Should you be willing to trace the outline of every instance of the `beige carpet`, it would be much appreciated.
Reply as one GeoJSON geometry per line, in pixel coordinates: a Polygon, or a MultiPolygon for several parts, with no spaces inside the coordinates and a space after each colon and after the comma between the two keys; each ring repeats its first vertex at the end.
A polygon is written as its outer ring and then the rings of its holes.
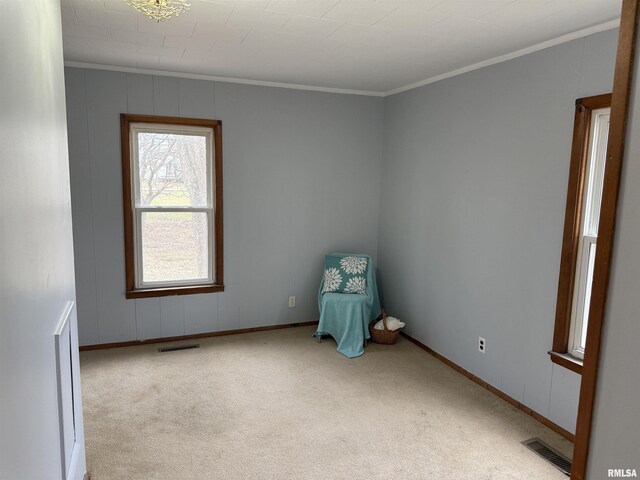
{"type": "Polygon", "coordinates": [[[92,480],[303,479],[434,479],[438,480],[491,479],[564,480],[568,478],[521,445],[520,441],[537,436],[570,456],[572,444],[402,338],[395,346],[368,345],[365,355],[351,361],[336,352],[332,339],[318,345],[312,337],[312,326],[200,340],[201,348],[160,354],[155,345],[86,352],[81,355],[87,458],[92,480]]]}

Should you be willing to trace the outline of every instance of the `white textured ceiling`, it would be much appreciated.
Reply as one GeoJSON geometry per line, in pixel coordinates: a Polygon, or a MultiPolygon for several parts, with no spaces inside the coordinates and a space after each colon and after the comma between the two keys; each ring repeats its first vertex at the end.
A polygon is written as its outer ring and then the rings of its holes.
{"type": "Polygon", "coordinates": [[[610,28],[621,12],[621,0],[191,0],[191,9],[182,15],[158,24],[137,12],[122,0],[61,0],[65,61],[213,76],[382,93],[392,91],[568,35],[610,28]]]}

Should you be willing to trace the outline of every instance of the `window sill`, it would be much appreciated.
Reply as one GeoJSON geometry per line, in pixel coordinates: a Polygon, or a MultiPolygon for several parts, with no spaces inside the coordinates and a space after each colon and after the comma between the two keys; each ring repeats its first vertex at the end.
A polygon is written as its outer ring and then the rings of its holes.
{"type": "Polygon", "coordinates": [[[127,299],[143,298],[167,296],[212,293],[224,291],[224,285],[212,285],[198,286],[170,287],[142,289],[127,291],[125,295],[127,299]]]}
{"type": "Polygon", "coordinates": [[[582,375],[583,361],[570,355],[566,353],[561,353],[553,351],[549,351],[548,353],[552,362],[557,364],[574,372],[580,375],[582,375]]]}

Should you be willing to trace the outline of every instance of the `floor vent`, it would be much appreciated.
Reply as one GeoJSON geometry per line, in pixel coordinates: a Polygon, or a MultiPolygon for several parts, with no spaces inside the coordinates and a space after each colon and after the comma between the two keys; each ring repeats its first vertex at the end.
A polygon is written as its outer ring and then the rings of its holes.
{"type": "Polygon", "coordinates": [[[193,349],[198,348],[201,346],[198,344],[188,344],[186,345],[182,345],[159,348],[158,347],[158,351],[162,353],[164,352],[168,352],[182,350],[193,349]]]}
{"type": "Polygon", "coordinates": [[[559,452],[548,445],[538,438],[534,438],[521,442],[521,443],[528,448],[546,460],[568,476],[570,475],[572,464],[570,460],[559,452]]]}

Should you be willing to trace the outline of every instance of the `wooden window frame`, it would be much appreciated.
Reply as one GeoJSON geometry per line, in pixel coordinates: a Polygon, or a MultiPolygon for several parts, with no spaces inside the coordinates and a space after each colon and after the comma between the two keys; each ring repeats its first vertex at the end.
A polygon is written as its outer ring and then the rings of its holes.
{"type": "Polygon", "coordinates": [[[552,361],[579,374],[582,373],[583,361],[570,355],[568,351],[578,255],[581,232],[582,215],[587,173],[592,114],[596,110],[611,107],[611,93],[576,99],[571,157],[567,195],[563,240],[558,288],[555,323],[552,350],[548,352],[552,361]]]}
{"type": "Polygon", "coordinates": [[[123,189],[125,264],[126,298],[139,298],[220,292],[224,291],[223,246],[223,190],[222,167],[222,121],[216,120],[146,115],[121,114],[121,144],[123,189]],[[203,127],[212,129],[213,135],[213,232],[214,274],[213,283],[182,286],[164,286],[145,288],[136,288],[135,223],[134,211],[136,206],[133,197],[131,141],[131,125],[140,123],[203,127]]]}

